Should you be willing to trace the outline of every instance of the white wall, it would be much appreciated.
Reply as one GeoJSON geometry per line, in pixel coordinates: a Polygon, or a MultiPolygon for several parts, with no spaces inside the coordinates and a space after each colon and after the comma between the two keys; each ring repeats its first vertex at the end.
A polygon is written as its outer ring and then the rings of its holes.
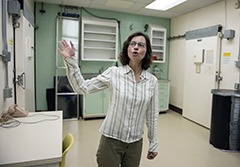
{"type": "MultiPolygon", "coordinates": [[[[240,18],[240,9],[235,9],[235,0],[224,0],[209,6],[195,11],[172,19],[171,22],[171,37],[185,34],[188,31],[207,27],[219,24],[223,26],[223,30],[227,29],[231,29],[235,30],[235,38],[231,40],[222,39],[222,54],[225,52],[231,52],[230,62],[226,65],[222,66],[223,81],[221,81],[220,86],[221,89],[234,89],[234,83],[239,82],[239,69],[235,67],[235,63],[238,59],[239,42],[240,18]]],[[[183,105],[184,79],[185,55],[186,41],[184,38],[172,40],[170,43],[169,78],[171,80],[170,95],[170,104],[177,107],[182,109],[183,105]]]]}

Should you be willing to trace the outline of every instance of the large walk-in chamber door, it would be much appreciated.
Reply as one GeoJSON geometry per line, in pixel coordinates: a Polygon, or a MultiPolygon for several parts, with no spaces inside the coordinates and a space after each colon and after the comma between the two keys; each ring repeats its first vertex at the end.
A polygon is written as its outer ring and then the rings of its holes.
{"type": "Polygon", "coordinates": [[[213,27],[215,30],[214,35],[210,34],[210,36],[205,34],[201,38],[201,31],[204,32],[205,30],[198,31],[194,37],[194,32],[191,32],[189,39],[186,40],[186,51],[185,62],[184,85],[183,108],[183,115],[184,117],[204,126],[210,129],[211,113],[212,97],[211,90],[218,87],[218,83],[216,80],[216,75],[220,69],[219,63],[220,55],[220,38],[218,32],[218,27],[213,27]],[[192,34],[193,38],[191,38],[192,34]]]}
{"type": "Polygon", "coordinates": [[[16,49],[15,57],[16,65],[16,79],[15,81],[17,85],[16,88],[16,104],[31,112],[35,112],[35,87],[34,83],[35,75],[34,58],[35,60],[34,53],[34,27],[30,23],[24,16],[22,13],[22,15],[18,21],[20,26],[16,29],[16,39],[15,37],[16,49]]]}

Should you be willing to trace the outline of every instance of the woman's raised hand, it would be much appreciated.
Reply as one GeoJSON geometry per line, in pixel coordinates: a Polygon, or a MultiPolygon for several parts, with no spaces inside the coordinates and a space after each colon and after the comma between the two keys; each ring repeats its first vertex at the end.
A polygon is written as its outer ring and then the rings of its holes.
{"type": "Polygon", "coordinates": [[[74,56],[75,54],[75,48],[72,42],[70,40],[70,47],[69,44],[65,41],[67,40],[62,40],[61,42],[60,40],[58,51],[64,58],[69,58],[74,56]]]}

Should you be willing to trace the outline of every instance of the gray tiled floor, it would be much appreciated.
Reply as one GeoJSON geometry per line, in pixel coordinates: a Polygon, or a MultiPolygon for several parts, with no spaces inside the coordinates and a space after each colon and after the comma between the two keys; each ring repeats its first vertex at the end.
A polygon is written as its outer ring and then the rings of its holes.
{"type": "MultiPolygon", "coordinates": [[[[224,151],[215,148],[209,144],[209,135],[210,131],[184,118],[179,114],[169,110],[166,114],[160,114],[159,119],[158,137],[160,144],[159,154],[156,159],[151,161],[146,158],[147,151],[147,147],[146,132],[144,138],[143,154],[140,167],[240,167],[240,153],[224,151]]],[[[66,166],[69,167],[97,167],[95,154],[97,149],[100,136],[99,129],[103,120],[104,119],[97,119],[93,120],[68,120],[64,121],[63,134],[64,135],[71,131],[75,138],[75,143],[73,149],[68,152],[66,166]]]]}

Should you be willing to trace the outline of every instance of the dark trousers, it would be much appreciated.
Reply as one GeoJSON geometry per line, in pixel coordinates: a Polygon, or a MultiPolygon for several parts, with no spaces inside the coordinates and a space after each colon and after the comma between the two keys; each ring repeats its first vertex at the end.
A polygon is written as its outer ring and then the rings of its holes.
{"type": "Polygon", "coordinates": [[[97,159],[98,167],[138,167],[140,163],[141,156],[142,150],[142,139],[136,142],[132,143],[125,143],[121,141],[114,139],[106,137],[102,135],[100,141],[99,147],[97,153],[97,159]]]}

